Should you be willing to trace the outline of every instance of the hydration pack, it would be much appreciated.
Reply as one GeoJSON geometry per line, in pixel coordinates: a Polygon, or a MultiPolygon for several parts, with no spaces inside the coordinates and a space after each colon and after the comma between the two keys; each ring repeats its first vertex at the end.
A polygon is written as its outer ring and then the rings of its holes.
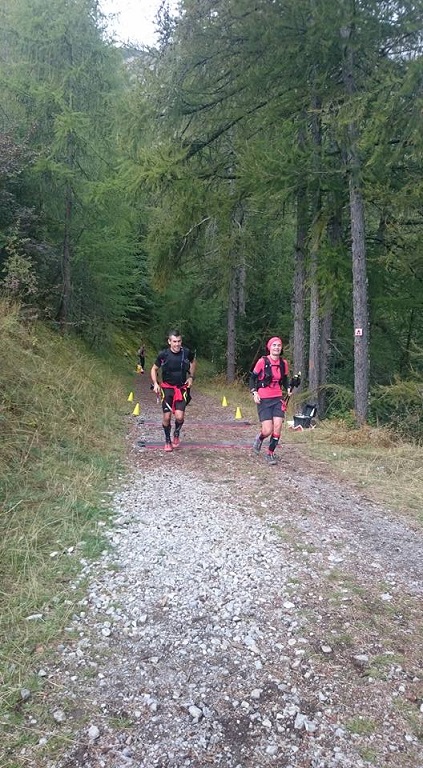
{"type": "MultiPolygon", "coordinates": [[[[271,385],[273,380],[272,371],[272,366],[268,356],[263,356],[264,366],[264,371],[260,374],[258,374],[257,384],[257,388],[262,388],[267,387],[271,385]]],[[[279,361],[280,373],[280,386],[282,387],[286,376],[288,375],[288,364],[286,360],[281,357],[279,361]]]]}
{"type": "MultiPolygon", "coordinates": [[[[181,359],[181,373],[183,381],[185,381],[190,368],[190,362],[188,358],[188,354],[189,350],[185,347],[181,347],[182,356],[181,359]]],[[[171,353],[170,350],[164,350],[164,351],[160,358],[161,362],[162,375],[163,381],[166,381],[166,368],[169,357],[171,353]]]]}

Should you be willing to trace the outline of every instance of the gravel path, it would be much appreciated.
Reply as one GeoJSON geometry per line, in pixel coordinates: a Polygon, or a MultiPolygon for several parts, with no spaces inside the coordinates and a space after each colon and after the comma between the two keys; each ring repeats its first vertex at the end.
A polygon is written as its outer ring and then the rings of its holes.
{"type": "Polygon", "coordinates": [[[52,718],[52,731],[40,740],[39,752],[23,753],[23,766],[57,768],[203,768],[214,765],[229,768],[357,768],[361,766],[423,768],[423,699],[421,657],[422,537],[387,511],[361,498],[357,491],[322,475],[294,448],[279,451],[285,460],[273,468],[247,450],[256,426],[235,422],[199,393],[189,410],[182,448],[168,456],[151,447],[161,439],[158,410],[145,393],[141,419],[131,421],[128,437],[130,468],[127,481],[113,497],[114,521],[105,532],[111,545],[96,563],[82,562],[81,582],[88,586],[45,684],[52,718]],[[54,760],[43,750],[58,733],[68,741],[54,760]],[[208,451],[194,448],[206,440],[222,446],[208,451]]]}

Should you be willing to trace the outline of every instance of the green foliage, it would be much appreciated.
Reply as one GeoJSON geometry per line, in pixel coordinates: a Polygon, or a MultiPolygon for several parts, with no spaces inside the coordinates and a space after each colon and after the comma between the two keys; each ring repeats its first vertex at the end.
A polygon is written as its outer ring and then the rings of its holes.
{"type": "Polygon", "coordinates": [[[6,239],[6,241],[4,249],[7,255],[4,264],[3,270],[4,276],[0,284],[8,295],[15,299],[27,299],[37,293],[37,277],[34,271],[34,266],[31,259],[24,253],[24,248],[28,240],[22,239],[16,231],[6,239]]]}
{"type": "Polygon", "coordinates": [[[353,412],[354,402],[354,393],[352,389],[344,386],[333,384],[327,384],[324,389],[327,399],[327,410],[326,414],[328,418],[341,420],[346,426],[355,428],[356,424],[353,412]]]}
{"type": "Polygon", "coordinates": [[[411,380],[396,378],[393,384],[374,388],[371,394],[370,413],[374,423],[390,427],[395,434],[407,440],[421,444],[423,443],[423,425],[422,421],[423,403],[423,379],[421,376],[411,380]]]}
{"type": "MultiPolygon", "coordinates": [[[[0,69],[7,97],[2,106],[11,131],[17,137],[25,135],[35,160],[24,168],[14,192],[18,206],[33,206],[32,220],[21,223],[18,235],[25,244],[21,257],[32,262],[38,283],[38,293],[33,297],[44,315],[53,319],[60,317],[62,328],[74,328],[92,341],[99,341],[113,324],[125,322],[138,305],[138,296],[142,283],[138,268],[138,220],[126,202],[124,184],[118,169],[120,157],[115,137],[121,91],[127,86],[121,54],[104,40],[97,4],[89,0],[77,0],[64,4],[54,0],[11,3],[6,0],[5,24],[1,33],[7,50],[7,61],[0,69]]],[[[12,235],[6,228],[6,238],[12,235]]]]}
{"type": "Polygon", "coordinates": [[[401,4],[313,2],[229,0],[217,3],[183,1],[181,15],[173,20],[163,11],[160,50],[133,51],[126,57],[105,40],[102,17],[94,0],[3,0],[0,34],[3,56],[0,66],[2,129],[0,133],[0,261],[9,292],[18,288],[25,301],[36,303],[41,315],[76,331],[98,347],[113,337],[113,327],[138,324],[159,347],[170,324],[179,323],[190,345],[208,355],[220,371],[228,364],[227,319],[232,311],[236,329],[235,368],[241,377],[262,350],[268,333],[282,334],[288,358],[297,309],[291,305],[298,241],[304,253],[304,348],[309,344],[309,323],[331,312],[329,373],[320,383],[328,395],[329,413],[348,414],[355,373],[352,305],[351,234],[346,149],[351,120],[360,126],[357,140],[365,214],[370,328],[370,386],[389,386],[397,375],[419,381],[423,340],[421,304],[422,263],[421,92],[422,62],[419,32],[422,2],[401,4]],[[354,28],[354,90],[345,91],[346,28],[354,28]],[[310,296],[317,288],[318,308],[310,306],[310,296]],[[315,273],[310,270],[312,256],[318,260],[315,273]]]}

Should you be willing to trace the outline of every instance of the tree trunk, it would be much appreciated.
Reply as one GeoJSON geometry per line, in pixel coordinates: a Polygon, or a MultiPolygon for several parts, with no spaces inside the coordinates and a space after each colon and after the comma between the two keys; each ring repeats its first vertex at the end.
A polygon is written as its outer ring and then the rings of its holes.
{"type": "Polygon", "coordinates": [[[71,238],[70,234],[72,217],[73,201],[73,197],[72,190],[69,183],[66,188],[65,203],[64,232],[62,252],[62,293],[58,316],[60,328],[62,334],[66,333],[69,317],[69,313],[71,289],[71,238]]]}
{"type": "Polygon", "coordinates": [[[326,401],[327,399],[325,387],[328,377],[330,363],[332,326],[332,312],[331,308],[328,308],[323,316],[321,324],[320,368],[320,383],[317,402],[318,406],[318,413],[321,419],[325,416],[326,410],[326,401]]]}
{"type": "MultiPolygon", "coordinates": [[[[326,296],[326,303],[321,324],[320,370],[318,405],[318,413],[322,419],[325,415],[327,398],[326,389],[330,367],[330,359],[332,351],[332,330],[333,320],[332,299],[329,290],[326,296]]],[[[342,246],[342,207],[335,199],[333,205],[334,212],[328,227],[328,239],[334,251],[342,246]]]]}
{"type": "MultiPolygon", "coordinates": [[[[349,176],[350,221],[352,248],[354,344],[354,395],[355,413],[358,424],[362,424],[367,420],[368,402],[369,356],[368,298],[365,234],[365,227],[364,204],[361,183],[361,163],[358,148],[358,130],[356,124],[352,119],[348,126],[347,165],[349,176]]],[[[341,35],[345,42],[343,69],[344,84],[349,97],[355,93],[354,62],[351,40],[353,29],[352,25],[341,30],[341,35]]]]}
{"type": "Polygon", "coordinates": [[[362,424],[367,420],[368,400],[368,383],[369,373],[368,344],[367,274],[366,261],[364,205],[360,185],[351,173],[350,178],[350,197],[353,275],[353,307],[354,329],[354,378],[355,412],[358,423],[362,424]]]}
{"type": "Polygon", "coordinates": [[[240,202],[234,206],[231,223],[232,229],[232,238],[233,246],[231,256],[231,266],[229,284],[229,294],[227,324],[227,381],[230,383],[236,380],[236,319],[238,314],[245,314],[245,300],[246,268],[245,255],[242,251],[241,238],[240,236],[243,224],[244,216],[244,209],[242,203],[240,202]]]}
{"type": "Polygon", "coordinates": [[[233,224],[236,229],[235,234],[235,240],[237,243],[237,289],[238,297],[237,310],[239,315],[245,316],[246,308],[246,280],[247,274],[245,252],[243,245],[241,236],[244,223],[244,219],[245,213],[243,205],[241,201],[236,207],[233,216],[233,224]]]}
{"type": "Polygon", "coordinates": [[[317,275],[318,261],[317,247],[313,247],[310,256],[310,268],[309,272],[310,288],[310,312],[309,335],[309,356],[308,379],[308,386],[311,393],[310,396],[312,402],[317,402],[320,373],[319,369],[320,357],[320,329],[319,306],[319,291],[317,275]]]}
{"type": "Polygon", "coordinates": [[[229,384],[235,381],[236,367],[236,318],[238,302],[237,269],[235,265],[231,266],[229,292],[228,309],[227,322],[227,375],[226,377],[229,384]]]}
{"type": "MultiPolygon", "coordinates": [[[[293,312],[294,323],[293,340],[293,359],[294,373],[301,371],[304,375],[305,367],[305,247],[307,231],[307,211],[306,192],[304,188],[300,188],[297,193],[297,229],[294,259],[293,312]]],[[[303,384],[296,391],[301,391],[303,384]]]]}
{"type": "MultiPolygon", "coordinates": [[[[320,304],[318,274],[320,239],[319,223],[321,210],[320,173],[321,169],[321,147],[322,143],[320,114],[321,108],[321,102],[317,91],[315,66],[313,67],[311,82],[311,130],[313,151],[312,162],[312,168],[313,176],[311,184],[311,190],[313,197],[313,224],[311,238],[309,280],[310,288],[309,354],[308,385],[311,392],[310,398],[313,403],[317,403],[320,378],[320,304]]],[[[313,11],[315,14],[315,3],[312,2],[313,11]]]]}
{"type": "Polygon", "coordinates": [[[247,275],[245,259],[245,255],[243,252],[240,257],[241,257],[241,263],[238,267],[238,314],[245,316],[246,312],[246,277],[247,275]]]}

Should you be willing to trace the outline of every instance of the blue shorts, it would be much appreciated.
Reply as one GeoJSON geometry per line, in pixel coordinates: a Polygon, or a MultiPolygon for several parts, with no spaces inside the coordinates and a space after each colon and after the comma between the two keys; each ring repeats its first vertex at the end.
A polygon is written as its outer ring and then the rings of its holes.
{"type": "Polygon", "coordinates": [[[260,422],[271,420],[274,418],[285,418],[285,413],[282,407],[282,397],[275,397],[273,398],[266,398],[261,401],[257,406],[257,410],[260,422]]]}

